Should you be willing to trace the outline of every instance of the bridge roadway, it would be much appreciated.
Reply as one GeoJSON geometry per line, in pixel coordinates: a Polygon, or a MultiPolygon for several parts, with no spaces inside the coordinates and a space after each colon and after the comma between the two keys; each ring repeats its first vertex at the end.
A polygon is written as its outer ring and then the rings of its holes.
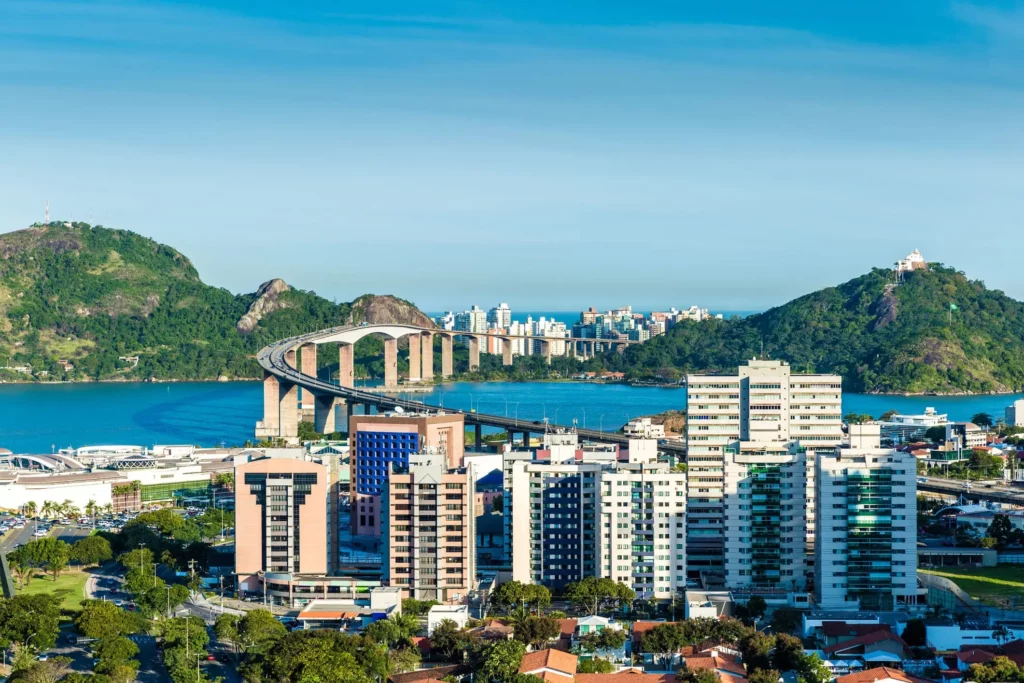
{"type": "MultiPolygon", "coordinates": [[[[494,427],[505,431],[510,435],[514,433],[542,433],[545,428],[544,422],[525,420],[503,416],[449,409],[425,403],[333,384],[303,373],[286,363],[285,354],[306,344],[315,343],[318,339],[336,334],[336,330],[328,330],[281,340],[262,349],[257,356],[257,360],[265,371],[284,381],[298,386],[317,394],[339,397],[352,404],[374,405],[379,409],[391,409],[398,407],[411,412],[440,412],[463,414],[467,424],[494,427]]],[[[618,433],[576,428],[580,439],[627,445],[628,438],[618,433]]],[[[660,450],[682,456],[686,453],[684,444],[665,441],[658,446],[660,450]]],[[[556,429],[559,425],[551,424],[549,428],[556,429]]]]}
{"type": "Polygon", "coordinates": [[[1024,488],[1018,487],[995,485],[986,486],[972,481],[970,488],[964,488],[964,481],[931,477],[919,477],[917,485],[918,491],[959,497],[972,501],[976,500],[1015,505],[1024,506],[1024,488]]]}
{"type": "MultiPolygon", "coordinates": [[[[316,394],[335,396],[344,399],[351,404],[373,405],[380,409],[391,409],[398,407],[413,412],[445,412],[463,414],[467,424],[492,427],[506,431],[510,436],[514,433],[542,433],[545,427],[544,423],[497,415],[448,409],[425,403],[333,384],[303,373],[287,364],[284,357],[287,352],[337,333],[337,328],[285,339],[263,348],[256,358],[264,370],[281,380],[307,389],[316,394]]],[[[918,481],[917,486],[919,491],[976,500],[1024,506],[1024,490],[1018,488],[973,484],[970,489],[965,488],[962,481],[923,476],[924,481],[918,481]]],[[[576,429],[581,439],[623,445],[627,445],[629,439],[621,434],[588,429],[576,429]]],[[[682,459],[685,455],[685,445],[680,442],[661,441],[658,449],[673,454],[682,459]]],[[[558,429],[558,425],[550,424],[550,428],[558,429]]]]}

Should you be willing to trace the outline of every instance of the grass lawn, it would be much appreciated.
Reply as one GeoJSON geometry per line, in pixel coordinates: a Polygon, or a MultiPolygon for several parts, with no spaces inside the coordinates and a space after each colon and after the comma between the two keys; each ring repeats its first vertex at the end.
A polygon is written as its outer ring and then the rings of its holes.
{"type": "Polygon", "coordinates": [[[62,598],[62,609],[77,611],[81,609],[80,602],[86,598],[85,587],[87,581],[91,574],[79,569],[69,569],[62,573],[55,583],[51,575],[40,572],[25,587],[16,590],[20,594],[35,594],[44,593],[56,595],[62,598]]]}
{"type": "Polygon", "coordinates": [[[1017,566],[998,566],[985,568],[966,568],[946,567],[938,569],[919,569],[918,571],[943,577],[953,581],[963,590],[976,599],[986,604],[997,606],[1007,606],[1012,598],[1016,598],[1017,603],[1024,602],[1024,568],[1017,566]]]}

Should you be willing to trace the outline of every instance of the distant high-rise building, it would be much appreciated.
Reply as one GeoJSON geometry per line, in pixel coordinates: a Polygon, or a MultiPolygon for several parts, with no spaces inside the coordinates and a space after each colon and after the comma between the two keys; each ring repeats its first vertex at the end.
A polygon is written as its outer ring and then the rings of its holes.
{"type": "Polygon", "coordinates": [[[434,320],[435,324],[442,330],[455,330],[456,321],[454,312],[448,311],[442,315],[435,317],[434,320]]]}
{"type": "MultiPolygon", "coordinates": [[[[841,406],[841,377],[835,375],[791,374],[790,366],[783,361],[755,359],[740,367],[737,375],[688,375],[687,380],[687,422],[686,429],[688,480],[688,564],[691,572],[714,572],[724,576],[724,551],[725,509],[723,499],[726,456],[756,449],[759,445],[816,450],[834,448],[842,439],[841,406]]],[[[805,508],[813,511],[813,485],[808,478],[805,508]]],[[[807,534],[813,540],[813,528],[809,523],[807,534]]]]}
{"type": "Polygon", "coordinates": [[[880,447],[880,425],[850,425],[850,444],[828,454],[819,452],[816,456],[815,477],[817,493],[817,537],[815,547],[815,596],[821,608],[879,611],[900,609],[917,602],[917,543],[916,458],[911,454],[880,447]]]}
{"type": "Polygon", "coordinates": [[[456,331],[460,331],[476,333],[483,333],[487,331],[487,315],[485,311],[474,304],[471,309],[455,315],[454,328],[456,331]]]}
{"type": "Polygon", "coordinates": [[[498,328],[506,329],[512,324],[512,312],[508,304],[503,302],[491,309],[487,312],[487,323],[498,328]]]}
{"type": "Polygon", "coordinates": [[[383,558],[383,578],[389,585],[402,589],[403,597],[448,602],[465,598],[475,583],[475,525],[476,515],[472,468],[451,469],[444,454],[426,452],[409,456],[407,465],[391,464],[392,470],[382,498],[383,520],[381,535],[383,558]]]}
{"type": "Polygon", "coordinates": [[[463,463],[465,427],[464,416],[460,414],[421,415],[405,413],[388,413],[375,415],[353,415],[349,422],[351,523],[353,535],[363,537],[379,537],[382,517],[386,512],[381,506],[380,497],[385,487],[391,465],[408,466],[409,456],[429,447],[446,456],[449,467],[459,467],[463,463]]]}

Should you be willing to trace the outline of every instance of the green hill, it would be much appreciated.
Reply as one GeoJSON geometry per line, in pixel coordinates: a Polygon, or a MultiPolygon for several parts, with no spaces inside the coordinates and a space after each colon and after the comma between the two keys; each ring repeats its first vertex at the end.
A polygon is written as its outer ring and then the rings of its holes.
{"type": "Polygon", "coordinates": [[[0,380],[58,379],[201,379],[258,377],[260,372],[253,355],[268,342],[298,333],[353,322],[405,322],[429,325],[429,319],[412,305],[394,297],[366,295],[351,303],[333,303],[311,292],[291,288],[281,280],[268,280],[254,294],[237,294],[204,284],[189,259],[173,249],[131,232],[78,223],[53,223],[0,235],[0,369],[0,380]],[[121,358],[139,356],[137,365],[121,358]],[[59,360],[68,361],[74,368],[66,370],[59,360]]]}
{"type": "Polygon", "coordinates": [[[786,360],[798,371],[834,372],[844,376],[844,387],[849,391],[900,393],[1006,392],[1024,389],[1024,304],[940,264],[930,264],[929,268],[908,273],[903,283],[894,287],[892,270],[877,269],[843,284],[812,293],[761,314],[742,319],[682,323],[646,343],[603,358],[605,365],[637,377],[674,377],[687,372],[734,372],[739,363],[762,352],[769,357],[786,360]]]}

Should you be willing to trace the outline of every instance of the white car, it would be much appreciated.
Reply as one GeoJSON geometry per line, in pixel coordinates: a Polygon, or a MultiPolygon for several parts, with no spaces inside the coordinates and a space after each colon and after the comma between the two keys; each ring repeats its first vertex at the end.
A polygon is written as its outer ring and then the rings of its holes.
{"type": "Polygon", "coordinates": [[[44,529],[40,529],[36,531],[35,531],[33,535],[33,536],[38,537],[43,537],[48,535],[48,531],[44,529]]]}

